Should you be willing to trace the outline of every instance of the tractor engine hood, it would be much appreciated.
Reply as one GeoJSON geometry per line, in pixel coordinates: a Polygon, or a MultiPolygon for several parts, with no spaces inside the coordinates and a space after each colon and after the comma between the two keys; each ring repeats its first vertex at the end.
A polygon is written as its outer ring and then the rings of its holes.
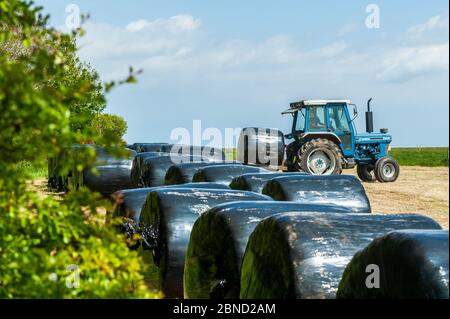
{"type": "Polygon", "coordinates": [[[392,135],[388,134],[378,133],[366,133],[364,134],[359,134],[355,136],[356,143],[357,142],[383,142],[388,143],[392,142],[392,135]]]}

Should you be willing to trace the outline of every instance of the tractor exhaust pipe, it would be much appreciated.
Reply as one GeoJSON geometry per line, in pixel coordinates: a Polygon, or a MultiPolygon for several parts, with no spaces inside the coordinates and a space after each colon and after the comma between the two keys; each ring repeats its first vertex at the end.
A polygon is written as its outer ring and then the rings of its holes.
{"type": "Polygon", "coordinates": [[[372,98],[370,98],[367,103],[366,120],[366,132],[368,133],[372,133],[373,131],[373,113],[370,109],[370,104],[372,100],[372,98]]]}

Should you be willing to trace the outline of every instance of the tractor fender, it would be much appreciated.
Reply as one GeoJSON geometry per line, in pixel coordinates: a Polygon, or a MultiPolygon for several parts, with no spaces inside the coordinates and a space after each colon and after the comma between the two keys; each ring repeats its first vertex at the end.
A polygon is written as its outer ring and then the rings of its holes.
{"type": "Polygon", "coordinates": [[[316,139],[321,138],[331,140],[339,146],[342,142],[340,138],[334,133],[330,132],[317,132],[319,133],[311,132],[306,132],[308,133],[303,133],[298,136],[298,137],[302,144],[313,139],[316,139]]]}

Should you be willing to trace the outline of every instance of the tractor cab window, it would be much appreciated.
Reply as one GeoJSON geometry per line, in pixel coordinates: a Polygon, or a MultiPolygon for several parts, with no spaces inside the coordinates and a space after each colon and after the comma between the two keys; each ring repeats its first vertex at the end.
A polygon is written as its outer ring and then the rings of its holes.
{"type": "Polygon", "coordinates": [[[297,132],[304,132],[305,130],[305,113],[304,115],[305,110],[302,109],[298,110],[296,117],[295,128],[296,133],[297,132]]]}
{"type": "Polygon", "coordinates": [[[312,106],[309,108],[308,117],[308,126],[309,130],[322,130],[320,131],[326,130],[326,126],[325,107],[323,106],[312,106]]]}
{"type": "Polygon", "coordinates": [[[349,132],[350,130],[349,123],[346,115],[345,108],[343,105],[337,105],[333,106],[329,106],[328,108],[329,122],[329,129],[333,132],[349,132]]]}

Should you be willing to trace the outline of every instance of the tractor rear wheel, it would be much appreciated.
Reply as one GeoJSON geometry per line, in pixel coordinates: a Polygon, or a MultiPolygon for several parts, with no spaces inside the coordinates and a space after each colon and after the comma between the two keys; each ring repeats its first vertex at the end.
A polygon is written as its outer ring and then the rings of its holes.
{"type": "Polygon", "coordinates": [[[399,165],[396,160],[390,157],[382,157],[376,162],[374,171],[376,179],[380,182],[383,183],[390,182],[394,182],[396,181],[398,177],[400,172],[400,168],[399,165]]]}
{"type": "Polygon", "coordinates": [[[374,172],[375,166],[372,164],[359,164],[357,167],[357,173],[360,179],[365,182],[372,182],[376,181],[376,178],[374,172]]]}
{"type": "Polygon", "coordinates": [[[338,146],[332,140],[320,139],[314,139],[307,142],[302,146],[299,152],[298,161],[297,165],[300,170],[315,175],[336,175],[342,173],[342,154],[338,146]]]}

